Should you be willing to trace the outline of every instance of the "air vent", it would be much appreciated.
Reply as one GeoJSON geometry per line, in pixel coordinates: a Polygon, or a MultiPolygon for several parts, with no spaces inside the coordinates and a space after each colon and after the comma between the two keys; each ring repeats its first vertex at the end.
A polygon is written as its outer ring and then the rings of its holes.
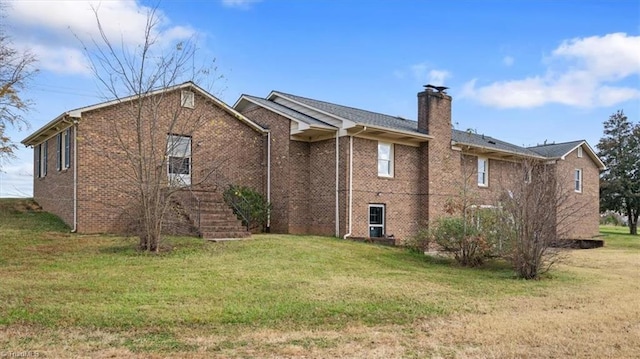
{"type": "Polygon", "coordinates": [[[194,109],[195,98],[194,93],[190,91],[182,91],[181,94],[181,103],[182,107],[190,108],[194,109]]]}

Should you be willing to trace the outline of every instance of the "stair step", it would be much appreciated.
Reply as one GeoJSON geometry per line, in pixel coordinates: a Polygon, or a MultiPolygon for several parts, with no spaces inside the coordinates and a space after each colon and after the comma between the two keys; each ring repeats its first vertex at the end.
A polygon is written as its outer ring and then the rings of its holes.
{"type": "Polygon", "coordinates": [[[225,203],[221,192],[199,191],[193,191],[192,195],[186,195],[186,197],[177,197],[174,204],[186,219],[196,227],[198,226],[198,216],[199,218],[199,232],[203,238],[245,238],[250,236],[250,232],[246,231],[246,228],[233,212],[232,208],[225,203]],[[193,199],[197,197],[197,202],[193,199]]]}
{"type": "Polygon", "coordinates": [[[228,232],[203,232],[202,234],[202,238],[206,239],[225,238],[246,238],[250,236],[250,233],[245,231],[232,231],[228,232]]]}
{"type": "Polygon", "coordinates": [[[240,225],[230,224],[226,223],[228,224],[220,225],[208,226],[201,226],[200,228],[201,232],[218,232],[239,231],[245,231],[245,227],[240,225]]]}

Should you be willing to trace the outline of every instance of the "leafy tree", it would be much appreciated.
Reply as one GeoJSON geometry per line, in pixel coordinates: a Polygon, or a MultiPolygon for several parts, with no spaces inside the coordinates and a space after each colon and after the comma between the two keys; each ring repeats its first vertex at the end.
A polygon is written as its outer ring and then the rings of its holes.
{"type": "MultiPolygon", "coordinates": [[[[13,153],[15,146],[5,132],[8,125],[17,127],[26,126],[27,123],[23,116],[31,104],[30,101],[23,98],[21,92],[26,86],[29,80],[37,71],[32,67],[36,60],[33,54],[27,51],[20,51],[14,48],[10,38],[5,32],[3,27],[0,26],[0,169],[2,166],[2,160],[13,157],[13,153]]],[[[4,12],[7,5],[0,1],[0,23],[5,16],[4,12]]]]}
{"type": "Polygon", "coordinates": [[[637,227],[640,210],[640,123],[633,124],[623,112],[619,110],[604,122],[604,134],[597,146],[599,150],[599,155],[607,167],[601,176],[600,197],[600,211],[610,210],[623,213],[627,216],[630,234],[637,235],[637,227]]]}

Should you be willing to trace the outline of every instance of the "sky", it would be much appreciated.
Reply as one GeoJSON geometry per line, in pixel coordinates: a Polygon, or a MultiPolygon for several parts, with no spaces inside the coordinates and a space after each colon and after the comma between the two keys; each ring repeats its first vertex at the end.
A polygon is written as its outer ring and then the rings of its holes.
{"type": "MultiPolygon", "coordinates": [[[[594,149],[603,133],[603,122],[620,109],[634,122],[640,121],[640,0],[522,1],[313,0],[258,0],[70,1],[2,0],[8,5],[1,25],[15,47],[35,54],[38,71],[21,95],[34,104],[26,116],[30,129],[8,128],[8,135],[17,143],[65,111],[105,101],[102,90],[89,69],[82,45],[90,46],[99,35],[92,7],[96,9],[108,37],[128,48],[140,42],[148,8],[157,7],[161,20],[157,35],[161,47],[191,40],[197,47],[198,63],[215,65],[215,70],[200,85],[231,106],[243,93],[263,97],[274,90],[411,119],[417,119],[417,94],[426,84],[447,85],[452,99],[453,126],[464,131],[470,129],[521,146],[585,139],[594,149]]],[[[33,172],[33,150],[18,144],[17,157],[0,168],[0,197],[32,196],[33,172]]]]}

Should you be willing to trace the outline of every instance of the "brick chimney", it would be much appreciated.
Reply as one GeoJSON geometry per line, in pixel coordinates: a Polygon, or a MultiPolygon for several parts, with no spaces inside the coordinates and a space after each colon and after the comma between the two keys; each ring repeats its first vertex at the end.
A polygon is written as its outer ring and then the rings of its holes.
{"type": "Polygon", "coordinates": [[[457,196],[460,178],[460,153],[451,149],[452,132],[451,117],[451,104],[452,98],[443,91],[447,88],[427,85],[424,91],[418,93],[418,130],[433,137],[421,146],[420,185],[423,195],[421,203],[422,211],[422,221],[433,220],[445,214],[446,203],[457,196]]]}
{"type": "Polygon", "coordinates": [[[440,136],[444,135],[451,138],[451,96],[447,95],[444,90],[440,91],[433,90],[436,87],[428,84],[423,92],[418,93],[418,131],[434,136],[440,136]]]}

